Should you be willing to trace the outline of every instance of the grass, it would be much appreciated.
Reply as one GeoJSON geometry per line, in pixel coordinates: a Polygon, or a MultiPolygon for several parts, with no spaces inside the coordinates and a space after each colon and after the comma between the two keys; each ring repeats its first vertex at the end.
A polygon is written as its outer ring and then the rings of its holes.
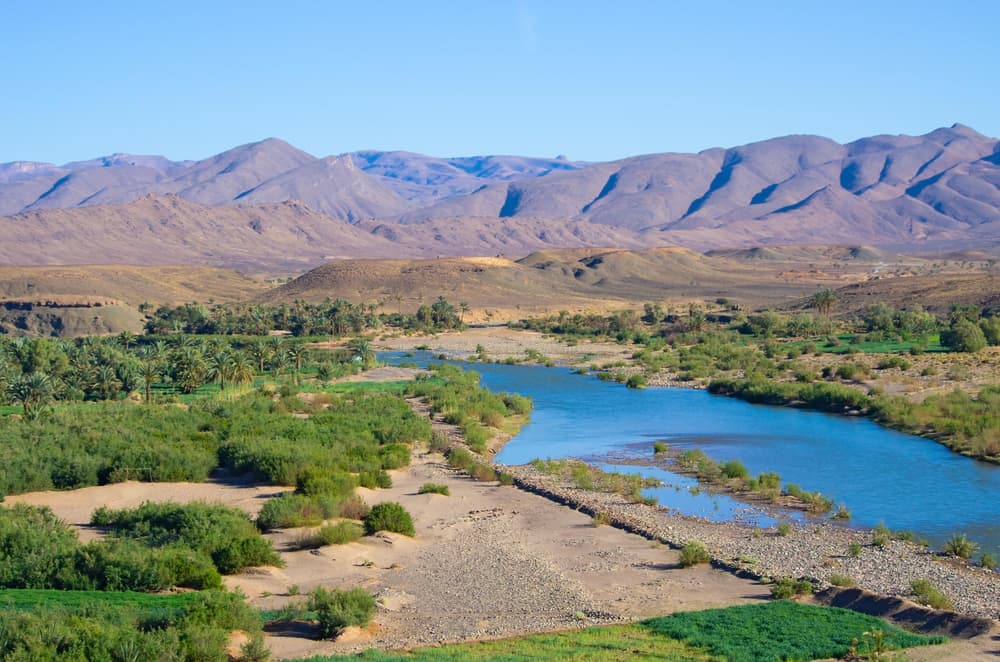
{"type": "MultiPolygon", "coordinates": [[[[604,662],[634,660],[667,660],[677,662],[764,662],[790,659],[801,660],[844,656],[855,641],[865,642],[867,633],[882,631],[889,646],[900,648],[945,642],[945,638],[911,634],[873,617],[841,609],[813,606],[783,601],[693,612],[684,612],[629,625],[589,628],[581,630],[492,641],[421,648],[408,652],[367,651],[359,656],[314,657],[310,662],[333,662],[352,660],[383,662],[433,662],[534,660],[538,661],[579,660],[586,662],[604,662]]],[[[866,652],[863,643],[857,647],[860,654],[866,652]]]]}
{"type": "Polygon", "coordinates": [[[843,657],[856,639],[863,640],[863,633],[880,630],[886,634],[886,642],[895,649],[944,642],[944,637],[932,637],[908,633],[874,617],[842,609],[804,605],[785,600],[769,603],[682,613],[647,621],[643,624],[652,631],[704,649],[731,662],[762,662],[793,659],[800,660],[843,657]]]}
{"type": "Polygon", "coordinates": [[[953,604],[950,598],[926,579],[911,580],[911,597],[918,603],[925,605],[934,609],[947,610],[953,610],[953,604]]]}
{"type": "Polygon", "coordinates": [[[709,655],[695,647],[659,636],[641,625],[587,628],[582,630],[474,643],[421,648],[408,652],[367,651],[359,656],[336,656],[311,658],[306,662],[336,662],[354,660],[377,662],[427,662],[504,661],[527,660],[544,661],[571,660],[583,662],[607,662],[619,660],[669,660],[673,662],[721,662],[720,658],[709,655]]]}
{"type": "Polygon", "coordinates": [[[158,612],[167,611],[181,611],[197,598],[197,593],[156,594],[132,592],[104,591],[77,591],[38,589],[0,589],[0,609],[11,608],[22,610],[29,610],[42,606],[55,606],[72,610],[97,606],[106,606],[127,607],[140,611],[158,612]]]}
{"type": "Polygon", "coordinates": [[[410,380],[396,380],[394,381],[368,382],[363,381],[334,383],[324,388],[325,391],[337,393],[380,393],[403,394],[412,383],[410,380]]]}

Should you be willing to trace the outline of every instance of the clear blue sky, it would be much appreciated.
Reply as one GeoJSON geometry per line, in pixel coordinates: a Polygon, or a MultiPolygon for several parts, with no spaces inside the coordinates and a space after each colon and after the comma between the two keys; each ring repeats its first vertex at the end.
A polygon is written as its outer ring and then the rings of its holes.
{"type": "Polygon", "coordinates": [[[175,159],[198,159],[243,143],[275,135],[319,156],[361,149],[402,149],[442,156],[505,153],[603,160],[644,153],[729,146],[789,133],[816,133],[844,141],[877,133],[920,133],[959,121],[991,136],[1000,135],[1000,1],[978,1],[671,1],[499,0],[439,2],[279,1],[18,1],[0,2],[0,160],[72,161],[115,152],[164,154],[175,159]]]}

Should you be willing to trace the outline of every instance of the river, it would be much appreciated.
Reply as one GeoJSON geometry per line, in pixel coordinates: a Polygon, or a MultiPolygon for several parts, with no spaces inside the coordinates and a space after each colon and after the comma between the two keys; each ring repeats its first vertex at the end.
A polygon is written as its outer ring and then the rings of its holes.
{"type": "MultiPolygon", "coordinates": [[[[535,458],[577,457],[601,465],[610,458],[622,466],[607,466],[612,470],[636,472],[663,480],[668,486],[646,491],[662,504],[683,513],[720,520],[739,518],[764,527],[774,522],[769,515],[724,496],[690,490],[696,481],[655,467],[628,465],[627,457],[650,457],[654,440],[664,440],[677,449],[698,448],[717,461],[740,459],[753,474],[769,470],[809,491],[819,491],[852,511],[851,526],[872,527],[883,521],[891,530],[911,530],[938,548],[954,533],[965,533],[985,550],[1000,555],[1000,466],[979,462],[954,453],[934,441],[886,429],[864,418],[833,415],[799,409],[759,405],[698,390],[678,388],[629,389],[618,384],[576,374],[565,368],[487,364],[460,364],[481,374],[483,385],[495,391],[511,391],[532,397],[535,404],[531,422],[501,450],[495,460],[505,464],[523,464],[535,458]]],[[[419,352],[413,358],[391,352],[382,356],[387,362],[416,361],[424,365],[431,355],[419,352]]]]}

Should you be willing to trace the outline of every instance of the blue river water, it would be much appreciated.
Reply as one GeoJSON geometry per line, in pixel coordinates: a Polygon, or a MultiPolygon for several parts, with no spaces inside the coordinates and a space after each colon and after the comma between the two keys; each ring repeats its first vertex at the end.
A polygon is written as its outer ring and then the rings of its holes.
{"type": "MultiPolygon", "coordinates": [[[[872,527],[883,521],[891,530],[911,530],[938,547],[954,533],[965,533],[985,550],[1000,554],[1000,466],[979,462],[954,453],[934,441],[885,429],[867,419],[749,403],[692,389],[672,388],[628,389],[622,385],[572,373],[569,369],[487,364],[462,364],[482,375],[482,384],[494,391],[511,391],[532,397],[535,407],[529,424],[499,452],[497,462],[514,465],[540,458],[578,457],[599,465],[611,457],[617,466],[630,456],[650,457],[653,441],[664,440],[676,448],[699,448],[715,460],[740,459],[753,474],[769,470],[809,491],[819,491],[852,511],[851,526],[872,527]]],[[[662,479],[668,486],[646,491],[666,506],[690,514],[720,520],[737,518],[767,526],[772,520],[723,495],[692,492],[695,481],[655,467],[633,465],[607,467],[662,479]]],[[[411,361],[426,364],[430,354],[417,352],[415,358],[389,352],[381,357],[388,362],[411,361]]]]}

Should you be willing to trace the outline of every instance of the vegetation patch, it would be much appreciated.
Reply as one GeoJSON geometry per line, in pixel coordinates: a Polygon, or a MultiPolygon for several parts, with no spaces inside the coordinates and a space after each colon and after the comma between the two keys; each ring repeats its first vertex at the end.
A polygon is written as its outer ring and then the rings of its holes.
{"type": "MultiPolygon", "coordinates": [[[[12,660],[147,660],[162,659],[166,651],[182,660],[225,660],[230,632],[240,629],[253,637],[260,633],[262,625],[260,614],[247,605],[243,595],[218,591],[204,591],[183,599],[175,599],[169,608],[150,608],[151,599],[139,604],[129,595],[119,600],[109,599],[89,601],[78,606],[51,602],[39,604],[28,610],[7,604],[0,604],[0,658],[12,660]]],[[[63,603],[69,603],[73,598],[66,596],[63,603]]]]}
{"type": "Polygon", "coordinates": [[[283,566],[283,562],[268,540],[262,537],[257,529],[244,512],[235,508],[198,502],[186,504],[149,502],[135,509],[112,510],[105,507],[98,508],[92,515],[91,524],[105,528],[124,538],[140,541],[150,547],[165,547],[169,545],[180,545],[209,556],[222,574],[230,574],[247,567],[267,565],[283,566]]]}
{"type": "Polygon", "coordinates": [[[720,662],[720,659],[687,644],[660,636],[639,624],[613,627],[596,627],[573,631],[463,644],[457,644],[420,648],[407,652],[396,652],[369,650],[359,655],[327,656],[310,658],[309,662],[344,662],[361,660],[371,662],[505,662],[517,660],[552,661],[609,662],[636,660],[669,660],[673,662],[720,662]]]}
{"type": "Polygon", "coordinates": [[[634,502],[645,502],[642,493],[643,488],[659,486],[660,481],[639,475],[605,471],[575,459],[547,460],[534,459],[530,463],[535,469],[544,474],[561,478],[579,489],[619,494],[634,502]]]}
{"type": "Polygon", "coordinates": [[[400,504],[393,502],[385,502],[374,505],[364,521],[365,532],[369,535],[382,531],[386,531],[398,533],[411,537],[415,535],[414,525],[410,513],[400,504]]]}
{"type": "Polygon", "coordinates": [[[764,662],[796,659],[803,660],[844,657],[856,641],[863,641],[865,632],[881,631],[885,633],[885,643],[894,649],[945,642],[943,637],[911,634],[876,618],[848,610],[799,604],[791,601],[783,600],[769,603],[682,613],[646,621],[642,624],[652,631],[705,649],[712,654],[734,662],[764,662]]]}

